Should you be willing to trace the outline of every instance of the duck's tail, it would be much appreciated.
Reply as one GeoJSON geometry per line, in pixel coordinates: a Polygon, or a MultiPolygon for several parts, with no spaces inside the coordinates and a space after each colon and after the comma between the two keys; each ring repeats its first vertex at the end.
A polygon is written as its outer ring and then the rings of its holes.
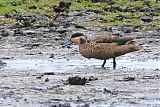
{"type": "Polygon", "coordinates": [[[131,41],[129,42],[125,45],[117,46],[115,50],[114,51],[115,56],[118,56],[126,54],[131,52],[138,51],[143,48],[141,47],[143,46],[141,46],[134,41],[131,41]]]}

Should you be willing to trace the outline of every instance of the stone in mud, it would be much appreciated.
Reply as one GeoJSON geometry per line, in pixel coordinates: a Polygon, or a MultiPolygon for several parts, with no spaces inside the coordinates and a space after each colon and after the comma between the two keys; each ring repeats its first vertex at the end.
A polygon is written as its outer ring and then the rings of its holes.
{"type": "Polygon", "coordinates": [[[128,77],[124,77],[121,79],[113,79],[116,81],[135,81],[135,77],[134,77],[126,76],[128,77]]]}
{"type": "MultiPolygon", "coordinates": [[[[63,44],[62,49],[63,48],[67,48],[63,45],[64,44],[65,43],[61,44],[62,46],[63,44]]],[[[68,49],[73,48],[71,46],[67,46],[68,49]]]]}
{"type": "Polygon", "coordinates": [[[74,85],[85,85],[87,82],[87,78],[83,77],[84,78],[76,76],[74,77],[69,77],[67,81],[69,83],[67,84],[74,85]]]}
{"type": "Polygon", "coordinates": [[[113,11],[117,10],[121,12],[126,12],[127,11],[127,7],[125,6],[111,6],[111,11],[113,11]]]}
{"type": "Polygon", "coordinates": [[[137,0],[129,0],[132,2],[139,1],[137,0]]]}
{"type": "Polygon", "coordinates": [[[99,2],[109,2],[111,0],[92,0],[90,1],[94,3],[99,2]]]}
{"type": "Polygon", "coordinates": [[[27,21],[31,18],[27,16],[16,15],[16,16],[11,17],[15,19],[16,19],[17,22],[27,21]]]}
{"type": "Polygon", "coordinates": [[[68,1],[63,2],[65,1],[60,1],[59,4],[60,8],[61,7],[69,8],[71,4],[71,2],[66,2],[68,1]]]}
{"type": "Polygon", "coordinates": [[[36,55],[32,53],[31,53],[27,53],[24,55],[36,55]]]}
{"type": "Polygon", "coordinates": [[[6,64],[4,61],[3,63],[0,59],[0,66],[5,66],[6,64]]]}
{"type": "Polygon", "coordinates": [[[122,27],[122,32],[126,33],[130,33],[134,31],[134,27],[122,27]]]}
{"type": "Polygon", "coordinates": [[[55,75],[55,73],[53,72],[45,72],[44,75],[55,75]]]}
{"type": "Polygon", "coordinates": [[[45,82],[48,82],[49,80],[49,78],[47,78],[46,77],[45,82]]]}
{"type": "Polygon", "coordinates": [[[31,27],[32,26],[31,21],[23,21],[23,23],[22,23],[24,27],[31,27]]]}
{"type": "Polygon", "coordinates": [[[90,107],[90,105],[88,104],[84,104],[82,105],[78,105],[75,107],[90,107]]]}
{"type": "Polygon", "coordinates": [[[67,8],[68,10],[71,4],[71,2],[64,1],[60,1],[58,5],[54,5],[53,8],[55,11],[56,12],[64,12],[67,8]]]}
{"type": "Polygon", "coordinates": [[[38,76],[35,78],[39,79],[42,79],[42,76],[38,76]]]}
{"type": "Polygon", "coordinates": [[[12,6],[17,6],[22,4],[19,2],[14,1],[10,3],[12,6]]]}
{"type": "Polygon", "coordinates": [[[56,42],[57,41],[60,40],[65,40],[61,37],[55,37],[56,42]]]}
{"type": "Polygon", "coordinates": [[[18,29],[17,29],[15,30],[14,31],[14,36],[23,36],[24,35],[22,30],[18,29]]]}
{"type": "Polygon", "coordinates": [[[155,12],[160,13],[160,8],[153,7],[151,10],[153,12],[155,12]]]}
{"type": "Polygon", "coordinates": [[[152,75],[154,76],[150,75],[145,75],[147,76],[143,76],[142,79],[160,79],[160,75],[152,75]]]}
{"type": "Polygon", "coordinates": [[[105,26],[104,28],[103,26],[101,30],[104,31],[112,32],[112,27],[105,26]]]}
{"type": "Polygon", "coordinates": [[[141,18],[142,21],[146,22],[150,22],[154,19],[153,18],[149,16],[145,16],[141,18]]]}
{"type": "Polygon", "coordinates": [[[14,24],[13,24],[12,28],[15,29],[19,28],[23,28],[23,24],[22,24],[18,22],[14,24]]]}
{"type": "Polygon", "coordinates": [[[24,101],[26,102],[27,100],[25,97],[24,101]]]}
{"type": "Polygon", "coordinates": [[[31,6],[30,5],[29,9],[35,9],[39,8],[35,5],[31,6]]]}
{"type": "Polygon", "coordinates": [[[62,29],[64,28],[60,29],[55,30],[61,34],[65,33],[66,31],[67,33],[67,29],[62,29]]]}
{"type": "Polygon", "coordinates": [[[118,95],[118,93],[119,91],[112,90],[114,91],[104,88],[103,91],[104,94],[108,94],[107,93],[114,95],[118,95]]]}
{"type": "Polygon", "coordinates": [[[22,32],[25,34],[28,35],[36,35],[38,32],[34,30],[26,30],[22,32]]]}
{"type": "Polygon", "coordinates": [[[144,7],[139,10],[137,11],[142,12],[149,12],[147,13],[151,12],[151,9],[147,7],[144,7]]]}
{"type": "Polygon", "coordinates": [[[143,5],[150,6],[151,2],[149,1],[145,1],[144,0],[143,5]]]}
{"type": "Polygon", "coordinates": [[[130,76],[122,78],[125,80],[123,81],[134,81],[135,79],[135,77],[128,77],[130,76]]]}
{"type": "Polygon", "coordinates": [[[15,57],[0,57],[0,59],[6,60],[7,59],[13,59],[15,57]]]}
{"type": "Polygon", "coordinates": [[[85,27],[85,26],[80,25],[76,24],[75,23],[75,28],[87,29],[85,27]]]}
{"type": "Polygon", "coordinates": [[[52,107],[72,107],[70,103],[64,103],[62,104],[61,102],[60,104],[56,104],[49,106],[52,107]]]}
{"type": "Polygon", "coordinates": [[[54,55],[55,54],[52,54],[48,57],[51,58],[55,58],[54,55]]]}
{"type": "Polygon", "coordinates": [[[5,37],[9,36],[9,32],[5,31],[7,30],[2,30],[1,32],[1,36],[4,37],[5,37]]]}
{"type": "Polygon", "coordinates": [[[101,14],[105,12],[101,10],[100,10],[87,9],[86,11],[89,12],[94,12],[92,13],[101,14]]]}
{"type": "Polygon", "coordinates": [[[90,76],[88,79],[88,81],[92,81],[97,80],[99,79],[96,77],[90,76]]]}
{"type": "Polygon", "coordinates": [[[120,15],[118,16],[116,16],[116,18],[114,20],[124,21],[124,16],[120,15]]]}
{"type": "Polygon", "coordinates": [[[35,14],[32,16],[31,14],[32,19],[39,20],[49,21],[50,20],[50,16],[46,14],[35,14]]]}
{"type": "Polygon", "coordinates": [[[27,47],[29,47],[31,49],[39,47],[41,44],[39,43],[29,43],[22,46],[27,47]]]}
{"type": "Polygon", "coordinates": [[[158,67],[156,70],[155,68],[155,71],[159,71],[158,67]]]}
{"type": "Polygon", "coordinates": [[[131,7],[127,8],[131,11],[130,12],[133,10],[138,11],[142,9],[142,7],[138,6],[134,6],[136,7],[131,7]]]}
{"type": "Polygon", "coordinates": [[[9,13],[5,13],[4,16],[7,18],[11,18],[12,17],[9,13]]]}

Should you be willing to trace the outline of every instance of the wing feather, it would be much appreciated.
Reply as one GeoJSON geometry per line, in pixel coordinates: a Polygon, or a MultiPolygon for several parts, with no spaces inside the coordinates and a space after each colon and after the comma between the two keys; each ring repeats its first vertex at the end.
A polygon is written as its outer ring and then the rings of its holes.
{"type": "Polygon", "coordinates": [[[104,36],[97,36],[89,42],[102,43],[116,43],[118,45],[124,45],[130,41],[132,41],[132,40],[137,38],[135,37],[120,37],[113,35],[108,35],[104,36]]]}

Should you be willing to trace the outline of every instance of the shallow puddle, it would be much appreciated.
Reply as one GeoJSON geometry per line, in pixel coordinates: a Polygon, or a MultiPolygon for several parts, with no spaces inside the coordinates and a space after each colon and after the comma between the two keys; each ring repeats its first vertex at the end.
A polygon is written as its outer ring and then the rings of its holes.
{"type": "MultiPolygon", "coordinates": [[[[101,68],[101,64],[104,62],[101,60],[93,60],[95,59],[87,60],[89,59],[83,60],[71,60],[67,61],[66,59],[55,59],[49,60],[49,59],[44,60],[36,59],[26,59],[24,60],[3,60],[3,62],[7,63],[5,67],[2,68],[5,69],[9,69],[26,70],[32,70],[47,71],[62,72],[72,70],[76,68],[101,68]]],[[[127,59],[122,58],[115,61],[117,61],[117,68],[122,69],[156,69],[160,69],[160,64],[159,60],[154,60],[140,61],[134,60],[136,61],[131,60],[127,60],[127,59]]],[[[107,60],[106,65],[104,65],[108,68],[112,69],[112,60],[107,60]]]]}

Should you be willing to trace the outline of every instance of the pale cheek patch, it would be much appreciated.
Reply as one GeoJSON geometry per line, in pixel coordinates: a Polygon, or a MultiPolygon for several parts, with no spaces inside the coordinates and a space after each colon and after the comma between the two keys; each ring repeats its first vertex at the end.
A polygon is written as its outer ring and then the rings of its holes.
{"type": "Polygon", "coordinates": [[[80,43],[79,39],[75,38],[71,38],[71,41],[76,44],[79,44],[80,43]]]}

